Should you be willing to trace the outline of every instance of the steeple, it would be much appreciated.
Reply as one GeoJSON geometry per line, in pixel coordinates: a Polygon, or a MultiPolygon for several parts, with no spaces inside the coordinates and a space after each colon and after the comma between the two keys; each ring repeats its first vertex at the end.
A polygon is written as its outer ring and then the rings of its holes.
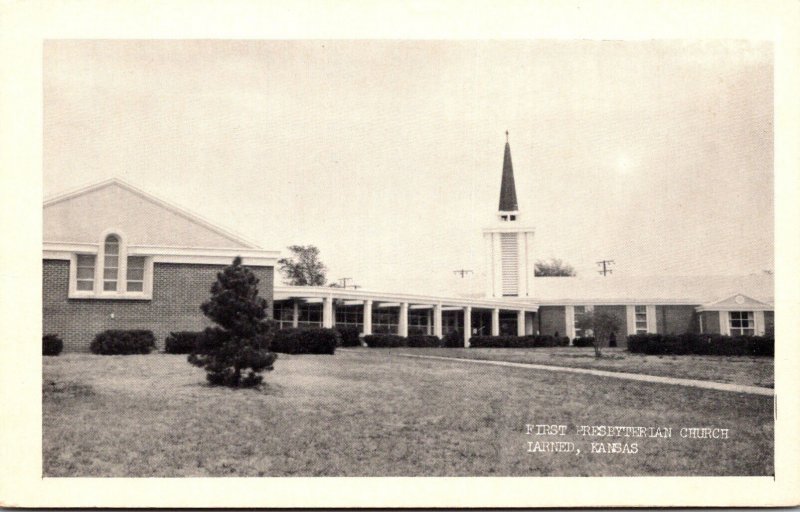
{"type": "Polygon", "coordinates": [[[508,131],[506,131],[507,140],[505,146],[501,185],[499,204],[499,211],[502,220],[516,220],[516,215],[518,208],[513,171],[510,148],[508,140],[508,131]]]}
{"type": "Polygon", "coordinates": [[[509,141],[507,130],[506,136],[499,205],[496,219],[491,226],[483,229],[485,245],[487,285],[486,292],[487,297],[533,297],[534,279],[534,227],[520,223],[509,141]]]}

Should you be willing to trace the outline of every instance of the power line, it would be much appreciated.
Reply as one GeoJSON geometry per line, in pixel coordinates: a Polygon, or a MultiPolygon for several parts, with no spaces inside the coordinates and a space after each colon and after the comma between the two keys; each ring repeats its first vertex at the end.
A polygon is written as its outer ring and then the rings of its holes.
{"type": "Polygon", "coordinates": [[[600,266],[602,266],[602,270],[598,270],[598,273],[604,276],[607,274],[613,273],[613,271],[610,267],[615,263],[614,260],[602,260],[595,263],[600,266]]]}

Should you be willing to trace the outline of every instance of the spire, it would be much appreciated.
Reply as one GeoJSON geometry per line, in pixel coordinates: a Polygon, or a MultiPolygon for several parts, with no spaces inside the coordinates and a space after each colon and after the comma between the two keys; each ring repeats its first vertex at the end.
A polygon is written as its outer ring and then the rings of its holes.
{"type": "Polygon", "coordinates": [[[517,211],[518,207],[513,172],[513,168],[511,158],[510,146],[508,140],[508,131],[506,131],[507,140],[505,147],[502,176],[499,206],[499,211],[504,212],[517,211]]]}

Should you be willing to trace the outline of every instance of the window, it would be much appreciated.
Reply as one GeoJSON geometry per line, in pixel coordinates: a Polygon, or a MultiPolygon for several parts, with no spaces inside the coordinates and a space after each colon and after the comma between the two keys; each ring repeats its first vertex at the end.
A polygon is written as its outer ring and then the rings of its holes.
{"type": "Polygon", "coordinates": [[[78,299],[117,299],[146,300],[152,298],[152,288],[154,257],[137,254],[132,250],[130,256],[124,236],[119,232],[106,231],[99,237],[99,243],[92,248],[92,253],[72,253],[70,261],[68,297],[78,299]]]}
{"type": "Polygon", "coordinates": [[[515,221],[516,219],[516,215],[510,215],[510,221],[515,221]]]}
{"type": "Polygon", "coordinates": [[[420,310],[409,310],[408,315],[408,335],[427,335],[431,334],[432,320],[430,314],[431,310],[425,309],[420,310]]]}
{"type": "Polygon", "coordinates": [[[646,306],[642,305],[641,306],[637,305],[635,308],[635,334],[647,334],[647,310],[646,306]]]}
{"type": "Polygon", "coordinates": [[[732,311],[729,313],[730,327],[730,335],[733,336],[754,335],[754,321],[753,312],[747,311],[732,311]]]}
{"type": "Polygon", "coordinates": [[[298,326],[317,327],[321,326],[323,321],[323,303],[307,302],[298,304],[298,326]]]}
{"type": "Polygon", "coordinates": [[[364,305],[340,305],[335,310],[335,322],[337,326],[353,327],[363,332],[363,321],[364,305]]]}
{"type": "Polygon", "coordinates": [[[80,291],[94,291],[95,264],[96,255],[79,254],[78,253],[76,261],[76,289],[80,291]]]}
{"type": "Polygon", "coordinates": [[[142,256],[129,256],[127,259],[127,286],[126,290],[129,292],[143,292],[144,286],[145,258],[142,256]]]}
{"type": "Polygon", "coordinates": [[[385,307],[383,308],[377,308],[373,311],[372,326],[372,330],[374,334],[397,334],[399,325],[399,308],[385,307]]]}
{"type": "Polygon", "coordinates": [[[581,321],[586,315],[587,313],[591,313],[592,309],[592,306],[574,306],[574,321],[575,337],[589,337],[593,336],[593,329],[582,329],[579,325],[581,321]]]}
{"type": "Polygon", "coordinates": [[[119,258],[119,253],[120,247],[119,238],[115,235],[108,235],[105,240],[104,251],[103,291],[116,291],[118,286],[119,258]]]}

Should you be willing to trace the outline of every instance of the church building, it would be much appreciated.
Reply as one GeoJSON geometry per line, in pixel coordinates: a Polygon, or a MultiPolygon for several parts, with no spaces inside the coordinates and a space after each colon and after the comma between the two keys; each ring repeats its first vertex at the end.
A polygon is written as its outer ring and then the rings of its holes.
{"type": "Polygon", "coordinates": [[[616,338],[622,346],[628,334],[697,332],[736,335],[764,334],[774,330],[773,281],[770,275],[734,276],[649,277],[612,275],[607,277],[536,277],[533,269],[536,258],[535,231],[517,199],[509,140],[505,140],[498,210],[493,224],[483,230],[486,265],[485,295],[480,298],[456,294],[430,295],[407,290],[400,293],[353,289],[274,285],[274,277],[279,251],[263,249],[246,239],[116,178],[49,199],[44,204],[43,279],[43,333],[60,335],[67,351],[86,351],[95,334],[107,329],[144,329],[153,331],[160,347],[170,331],[200,330],[209,324],[200,310],[218,273],[237,256],[258,275],[260,292],[281,327],[351,327],[363,334],[379,333],[445,335],[456,330],[467,347],[471,336],[545,334],[575,338],[592,334],[580,330],[580,317],[593,310],[610,312],[620,318],[622,327],[616,338]]]}

